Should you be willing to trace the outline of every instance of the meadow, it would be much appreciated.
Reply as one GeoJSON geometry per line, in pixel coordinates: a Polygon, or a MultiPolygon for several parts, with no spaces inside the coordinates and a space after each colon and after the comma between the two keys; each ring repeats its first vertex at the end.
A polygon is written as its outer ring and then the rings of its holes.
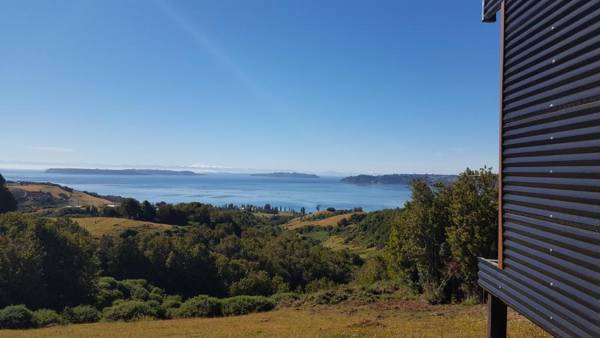
{"type": "MultiPolygon", "coordinates": [[[[367,304],[354,304],[350,303],[329,306],[287,307],[268,312],[235,317],[178,319],[155,321],[117,322],[106,322],[61,326],[30,330],[0,330],[0,337],[13,338],[26,337],[39,338],[62,337],[215,337],[449,337],[483,337],[486,333],[486,319],[484,305],[429,305],[423,301],[388,300],[367,304]]],[[[535,338],[550,337],[532,323],[514,312],[509,312],[509,337],[524,337],[535,338]]]]}

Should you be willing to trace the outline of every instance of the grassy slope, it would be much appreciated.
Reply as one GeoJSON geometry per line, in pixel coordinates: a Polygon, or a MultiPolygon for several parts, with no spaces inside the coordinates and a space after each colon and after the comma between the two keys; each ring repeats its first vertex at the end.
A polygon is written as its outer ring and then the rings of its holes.
{"type": "MultiPolygon", "coordinates": [[[[471,306],[463,305],[429,306],[420,302],[394,301],[384,301],[376,303],[358,306],[350,304],[346,305],[304,308],[286,308],[266,313],[253,314],[239,317],[185,319],[162,321],[142,321],[130,323],[104,323],[73,325],[34,330],[14,331],[0,331],[0,337],[193,337],[376,337],[485,337],[486,327],[485,308],[480,305],[471,306]]],[[[530,322],[514,313],[509,313],[509,336],[534,338],[539,337],[549,337],[530,322]]]]}
{"type": "Polygon", "coordinates": [[[106,205],[113,204],[111,201],[90,195],[86,193],[78,191],[74,191],[70,192],[57,186],[44,184],[25,184],[11,183],[6,185],[10,191],[39,192],[47,193],[51,194],[53,198],[60,199],[65,195],[68,199],[68,205],[75,206],[89,206],[102,207],[106,205]]]}
{"type": "Polygon", "coordinates": [[[72,220],[78,223],[82,227],[88,230],[93,235],[91,236],[99,237],[105,234],[117,234],[126,229],[130,229],[142,232],[165,230],[172,228],[172,226],[170,225],[141,221],[120,218],[102,217],[82,217],[80,218],[72,218],[72,220]]]}
{"type": "Polygon", "coordinates": [[[302,217],[294,219],[286,224],[286,227],[291,230],[299,229],[310,225],[322,227],[333,226],[333,227],[337,226],[339,221],[343,219],[349,219],[354,213],[347,213],[345,214],[337,215],[321,219],[315,220],[311,218],[312,215],[302,217]]]}

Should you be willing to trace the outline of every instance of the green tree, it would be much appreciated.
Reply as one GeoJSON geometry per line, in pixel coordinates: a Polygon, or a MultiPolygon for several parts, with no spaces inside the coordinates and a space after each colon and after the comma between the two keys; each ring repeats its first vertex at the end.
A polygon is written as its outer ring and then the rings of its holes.
{"type": "Polygon", "coordinates": [[[132,219],[140,219],[142,215],[142,209],[139,202],[136,200],[132,198],[125,198],[121,203],[120,207],[122,215],[125,217],[132,219]]]}
{"type": "Polygon", "coordinates": [[[465,282],[464,291],[468,294],[472,294],[478,290],[477,283],[477,257],[492,257],[497,255],[498,204],[497,175],[491,172],[491,168],[484,168],[477,171],[468,169],[462,173],[452,187],[449,211],[450,225],[447,229],[448,242],[453,257],[459,265],[460,273],[465,282]]]}
{"type": "Polygon", "coordinates": [[[155,221],[156,217],[156,208],[149,202],[145,200],[142,204],[141,208],[142,208],[141,214],[141,218],[146,221],[155,221]]]}
{"type": "Polygon", "coordinates": [[[448,187],[440,183],[432,187],[428,185],[423,181],[417,180],[412,183],[412,196],[411,201],[407,202],[398,222],[393,223],[386,251],[390,275],[406,280],[416,288],[426,293],[426,298],[433,303],[444,301],[444,289],[448,280],[445,271],[445,266],[447,251],[442,249],[447,246],[445,242],[445,228],[449,222],[447,213],[449,193],[448,187]]]}
{"type": "Polygon", "coordinates": [[[17,202],[11,192],[7,189],[5,185],[6,181],[2,175],[0,175],[0,214],[3,213],[17,210],[17,202]]]}
{"type": "Polygon", "coordinates": [[[34,216],[11,213],[0,216],[0,306],[11,304],[24,304],[31,308],[50,307],[58,310],[65,306],[89,302],[93,297],[98,268],[94,253],[93,241],[90,235],[73,222],[67,219],[53,220],[34,216]]]}

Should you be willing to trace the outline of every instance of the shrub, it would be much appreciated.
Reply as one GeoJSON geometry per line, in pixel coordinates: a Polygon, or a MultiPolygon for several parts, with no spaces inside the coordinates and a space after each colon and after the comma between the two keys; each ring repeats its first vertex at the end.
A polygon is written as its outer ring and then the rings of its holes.
{"type": "Polygon", "coordinates": [[[131,279],[127,280],[124,280],[119,283],[129,292],[129,297],[134,299],[141,300],[148,300],[150,294],[147,289],[148,285],[146,280],[140,279],[131,279]]]}
{"type": "Polygon", "coordinates": [[[103,310],[103,319],[111,321],[129,321],[138,320],[144,318],[158,318],[162,317],[162,311],[158,302],[152,301],[145,302],[137,300],[132,300],[130,301],[122,301],[115,305],[108,307],[103,310]]]}
{"type": "Polygon", "coordinates": [[[63,315],[69,322],[74,323],[86,323],[97,322],[100,318],[100,314],[98,310],[93,307],[89,305],[80,305],[73,307],[68,307],[63,311],[63,315]]]}
{"type": "Polygon", "coordinates": [[[267,272],[263,271],[250,271],[248,275],[241,279],[233,283],[230,287],[230,293],[233,295],[269,295],[273,293],[274,286],[272,281],[267,272]]]}
{"type": "Polygon", "coordinates": [[[98,290],[95,297],[95,303],[98,308],[103,308],[112,305],[115,300],[121,299],[125,297],[124,293],[120,290],[121,286],[119,282],[115,279],[111,277],[100,277],[98,281],[98,290]]]}
{"type": "Polygon", "coordinates": [[[285,292],[283,293],[278,293],[270,297],[278,306],[282,305],[285,306],[289,306],[294,305],[300,301],[301,297],[301,295],[297,293],[291,292],[285,292]]]}
{"type": "Polygon", "coordinates": [[[326,278],[319,278],[321,279],[317,279],[313,280],[306,285],[306,290],[308,293],[315,292],[320,290],[324,290],[334,288],[336,285],[336,283],[326,278]]]}
{"type": "Polygon", "coordinates": [[[255,312],[263,312],[272,310],[275,306],[275,302],[271,299],[266,297],[260,296],[237,296],[222,300],[222,314],[226,316],[241,315],[250,313],[255,312]]]}
{"type": "Polygon", "coordinates": [[[164,297],[161,307],[165,310],[171,309],[178,308],[182,305],[181,296],[177,295],[173,296],[174,295],[171,295],[169,296],[164,297]]]}
{"type": "Polygon", "coordinates": [[[179,318],[202,317],[212,317],[222,315],[221,302],[219,299],[211,297],[205,295],[201,295],[189,299],[182,303],[180,307],[170,313],[175,317],[179,318]]]}
{"type": "Polygon", "coordinates": [[[359,284],[368,285],[384,280],[388,279],[387,273],[387,269],[385,260],[381,257],[373,257],[365,262],[354,274],[354,280],[359,284]]]}
{"type": "Polygon", "coordinates": [[[18,329],[31,328],[35,326],[35,322],[33,312],[29,310],[26,306],[22,305],[15,305],[11,306],[8,306],[1,310],[0,311],[0,328],[5,329],[18,329]]]}
{"type": "Polygon", "coordinates": [[[67,324],[67,322],[64,317],[57,313],[56,311],[48,309],[40,309],[33,312],[34,320],[37,327],[44,327],[56,325],[60,325],[67,324]]]}

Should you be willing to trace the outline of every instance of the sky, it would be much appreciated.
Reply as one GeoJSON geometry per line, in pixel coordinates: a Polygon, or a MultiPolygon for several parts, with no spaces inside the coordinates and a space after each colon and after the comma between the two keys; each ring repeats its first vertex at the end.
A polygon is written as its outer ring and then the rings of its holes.
{"type": "Polygon", "coordinates": [[[201,171],[289,170],[320,173],[457,173],[468,167],[498,166],[498,105],[499,25],[481,23],[481,1],[317,0],[62,0],[0,1],[0,168],[82,167],[185,168],[201,171]]]}

